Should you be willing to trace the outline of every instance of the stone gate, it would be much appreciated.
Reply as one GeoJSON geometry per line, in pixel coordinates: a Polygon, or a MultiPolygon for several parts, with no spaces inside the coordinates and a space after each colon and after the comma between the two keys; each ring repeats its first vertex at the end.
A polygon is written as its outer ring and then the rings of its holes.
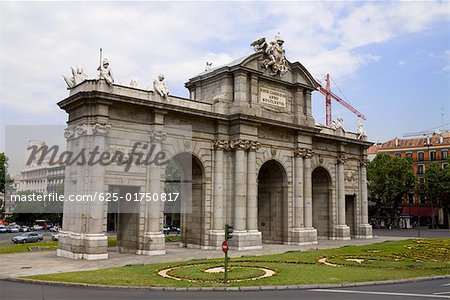
{"type": "MultiPolygon", "coordinates": [[[[68,113],[67,148],[71,151],[108,151],[119,150],[127,155],[136,142],[152,144],[155,151],[163,151],[181,166],[186,190],[183,201],[190,201],[190,210],[181,212],[181,246],[209,249],[220,249],[224,236],[224,224],[234,225],[234,237],[230,242],[231,248],[237,250],[261,248],[264,243],[302,244],[315,243],[321,238],[333,239],[372,238],[367,212],[366,149],[372,144],[339,127],[332,128],[315,124],[311,111],[311,93],[316,91],[316,83],[310,73],[298,62],[291,63],[284,59],[284,50],[276,52],[275,46],[283,47],[281,42],[269,44],[262,39],[253,43],[256,53],[221,67],[206,71],[190,79],[186,84],[190,94],[190,99],[173,96],[162,96],[156,92],[109,83],[105,80],[86,80],[70,89],[70,96],[57,104],[68,113]],[[186,133],[175,130],[176,126],[186,126],[186,133]]],[[[116,191],[120,194],[145,192],[160,193],[164,191],[166,165],[133,166],[125,173],[123,166],[112,164],[106,166],[81,164],[66,167],[65,194],[89,194],[116,191]]],[[[108,257],[106,229],[109,204],[103,201],[65,203],[63,228],[59,236],[58,255],[72,258],[103,259],[108,257]]],[[[160,200],[131,203],[118,217],[118,250],[147,255],[165,253],[165,244],[163,232],[163,204],[160,200]]]]}

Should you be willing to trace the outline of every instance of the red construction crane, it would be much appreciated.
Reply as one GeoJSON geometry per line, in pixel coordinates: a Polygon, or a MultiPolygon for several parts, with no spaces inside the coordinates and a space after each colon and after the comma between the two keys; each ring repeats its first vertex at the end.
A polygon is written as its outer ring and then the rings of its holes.
{"type": "Polygon", "coordinates": [[[315,80],[318,86],[318,90],[326,97],[326,126],[330,126],[332,121],[331,104],[331,98],[332,98],[362,119],[366,121],[366,117],[360,112],[350,105],[349,103],[342,99],[331,91],[330,84],[330,78],[329,74],[327,74],[326,79],[326,87],[324,88],[319,80],[315,80]]]}

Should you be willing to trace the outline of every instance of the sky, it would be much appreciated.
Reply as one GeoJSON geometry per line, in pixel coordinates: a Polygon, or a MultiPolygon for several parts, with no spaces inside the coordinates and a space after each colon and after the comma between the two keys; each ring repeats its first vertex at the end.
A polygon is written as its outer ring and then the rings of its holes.
{"type": "MultiPolygon", "coordinates": [[[[367,119],[364,123],[370,141],[379,142],[402,136],[407,132],[450,128],[450,1],[404,2],[334,2],[307,2],[303,1],[275,2],[0,2],[0,152],[5,150],[4,130],[6,125],[64,125],[68,116],[55,104],[69,95],[62,75],[70,75],[70,67],[82,66],[90,78],[96,78],[99,59],[99,49],[103,48],[103,56],[109,58],[117,82],[127,86],[132,78],[137,80],[139,88],[150,89],[154,79],[162,72],[172,95],[188,97],[184,84],[190,78],[204,70],[206,60],[217,67],[238,58],[252,54],[251,42],[262,37],[272,40],[279,31],[285,42],[286,57],[291,62],[300,61],[315,78],[322,80],[328,72],[333,79],[332,90],[364,114],[367,119]]],[[[338,103],[332,102],[333,118],[343,117],[345,129],[356,131],[357,118],[338,103]]],[[[313,96],[313,115],[317,123],[325,123],[324,97],[316,91],[313,96]]]]}

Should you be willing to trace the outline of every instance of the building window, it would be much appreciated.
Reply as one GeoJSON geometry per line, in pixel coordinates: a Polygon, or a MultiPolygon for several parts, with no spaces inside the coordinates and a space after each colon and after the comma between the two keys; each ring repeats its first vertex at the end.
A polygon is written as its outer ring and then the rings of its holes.
{"type": "Polygon", "coordinates": [[[398,152],[396,152],[395,155],[395,157],[401,157],[401,154],[398,152]]]}
{"type": "Polygon", "coordinates": [[[442,150],[442,159],[447,159],[448,157],[448,150],[442,150]]]}
{"type": "Polygon", "coordinates": [[[424,159],[424,152],[418,152],[418,161],[423,161],[424,159]]]}
{"type": "Polygon", "coordinates": [[[406,155],[406,157],[412,158],[412,153],[411,152],[407,152],[406,155]]]}
{"type": "Polygon", "coordinates": [[[430,151],[429,155],[430,153],[430,160],[432,161],[436,160],[436,151],[430,151]]]}
{"type": "Polygon", "coordinates": [[[417,174],[424,174],[424,165],[418,165],[417,172],[417,174]]]}

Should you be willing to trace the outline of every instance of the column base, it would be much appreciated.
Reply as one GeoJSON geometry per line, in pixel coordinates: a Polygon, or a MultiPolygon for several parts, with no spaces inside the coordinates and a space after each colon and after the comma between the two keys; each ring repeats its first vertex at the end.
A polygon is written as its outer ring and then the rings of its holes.
{"type": "Polygon", "coordinates": [[[339,225],[335,226],[335,236],[331,239],[336,240],[349,240],[351,239],[350,232],[350,227],[346,225],[339,225]]]}
{"type": "Polygon", "coordinates": [[[289,244],[296,245],[301,245],[316,244],[318,243],[317,238],[317,230],[313,228],[293,228],[291,234],[292,232],[292,237],[290,242],[289,243],[289,244]]]}
{"type": "Polygon", "coordinates": [[[223,242],[225,239],[225,231],[223,230],[210,230],[209,235],[209,241],[210,249],[219,250],[221,249],[221,246],[223,242]]]}
{"type": "Polygon", "coordinates": [[[57,256],[74,259],[83,259],[90,260],[107,259],[108,257],[107,249],[108,243],[108,239],[106,235],[102,233],[100,234],[85,234],[77,233],[66,231],[59,231],[59,240],[57,252],[57,256]]]}
{"type": "Polygon", "coordinates": [[[232,250],[245,250],[262,249],[262,235],[260,231],[256,230],[243,231],[239,231],[235,230],[233,233],[233,238],[227,242],[232,250]]]}
{"type": "Polygon", "coordinates": [[[372,226],[369,224],[358,224],[356,230],[357,228],[357,233],[355,237],[355,238],[360,239],[371,239],[373,238],[372,231],[372,226]]]}
{"type": "Polygon", "coordinates": [[[146,232],[144,233],[143,242],[139,247],[140,248],[135,250],[135,253],[139,255],[162,255],[166,253],[165,250],[165,237],[163,233],[159,232],[146,232]]]}

